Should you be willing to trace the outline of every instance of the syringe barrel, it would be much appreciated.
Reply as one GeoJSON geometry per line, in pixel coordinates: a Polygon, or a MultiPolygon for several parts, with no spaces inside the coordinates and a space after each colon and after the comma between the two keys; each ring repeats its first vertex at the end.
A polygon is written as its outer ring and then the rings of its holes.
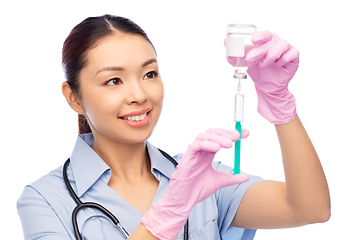
{"type": "Polygon", "coordinates": [[[244,95],[237,93],[235,96],[235,103],[234,116],[234,120],[237,122],[243,122],[244,103],[244,95]]]}

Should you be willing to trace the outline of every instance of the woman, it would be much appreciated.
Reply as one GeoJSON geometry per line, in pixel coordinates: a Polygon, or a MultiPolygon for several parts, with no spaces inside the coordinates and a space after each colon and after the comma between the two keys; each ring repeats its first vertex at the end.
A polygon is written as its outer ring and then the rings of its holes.
{"type": "MultiPolygon", "coordinates": [[[[252,239],[256,229],[292,227],[327,221],[330,215],[330,202],[327,184],[319,159],[296,113],[294,98],[286,87],[298,67],[298,51],[276,35],[266,31],[254,34],[253,40],[255,48],[245,57],[249,64],[248,73],[254,81],[259,99],[258,112],[275,125],[282,150],[286,183],[262,180],[245,174],[231,175],[232,169],[212,160],[216,152],[223,147],[229,148],[240,137],[238,132],[233,130],[211,129],[199,135],[184,154],[173,157],[180,163],[176,168],[167,155],[147,142],[160,116],[164,92],[154,48],[143,30],[128,19],[107,15],[100,17],[88,18],[74,28],[63,44],[63,63],[66,79],[62,86],[63,94],[71,108],[79,114],[80,133],[67,168],[58,168],[26,188],[18,202],[18,209],[26,239],[77,239],[71,217],[76,204],[64,183],[63,172],[67,177],[77,196],[84,202],[95,202],[101,204],[116,216],[129,234],[129,239],[183,239],[185,222],[189,219],[188,231],[189,239],[252,239]]],[[[87,208],[78,212],[76,218],[80,233],[84,239],[120,239],[125,238],[103,213],[96,209],[87,208]]]]}

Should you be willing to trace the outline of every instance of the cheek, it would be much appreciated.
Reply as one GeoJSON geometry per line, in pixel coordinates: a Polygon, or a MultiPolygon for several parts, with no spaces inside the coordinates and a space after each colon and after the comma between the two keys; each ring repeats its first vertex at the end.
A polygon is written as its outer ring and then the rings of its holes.
{"type": "Polygon", "coordinates": [[[149,93],[149,98],[150,96],[152,100],[155,104],[159,104],[162,105],[164,96],[164,87],[162,81],[160,81],[155,85],[151,86],[149,93]]]}
{"type": "Polygon", "coordinates": [[[90,120],[94,125],[98,122],[102,122],[112,118],[108,118],[113,115],[113,119],[117,119],[114,116],[117,116],[120,107],[123,101],[119,98],[118,93],[115,97],[113,93],[101,93],[101,91],[97,91],[93,93],[88,95],[87,100],[84,105],[85,109],[90,120]]]}

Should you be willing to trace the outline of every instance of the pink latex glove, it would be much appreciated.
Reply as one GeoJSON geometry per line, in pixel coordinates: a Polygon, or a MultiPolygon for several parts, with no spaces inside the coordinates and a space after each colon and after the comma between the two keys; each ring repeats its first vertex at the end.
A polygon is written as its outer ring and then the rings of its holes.
{"type": "MultiPolygon", "coordinates": [[[[190,144],[186,152],[181,158],[175,172],[170,180],[169,187],[164,196],[152,206],[148,212],[142,217],[141,221],[150,232],[156,237],[162,240],[169,240],[176,239],[188,218],[191,210],[195,204],[204,200],[212,195],[218,190],[224,187],[244,182],[248,180],[248,176],[245,174],[234,175],[230,173],[224,173],[216,171],[212,168],[212,162],[216,152],[222,148],[230,148],[234,141],[238,140],[240,136],[239,132],[235,130],[211,129],[199,135],[192,144],[190,144]]],[[[245,139],[248,135],[248,131],[244,129],[243,133],[245,139]]]]}
{"type": "Polygon", "coordinates": [[[254,48],[247,54],[245,59],[249,66],[247,71],[249,75],[254,82],[258,97],[258,112],[265,118],[272,123],[277,124],[284,124],[293,120],[296,114],[295,98],[288,89],[288,84],[294,75],[298,67],[299,61],[299,52],[287,42],[275,34],[268,31],[260,31],[253,34],[252,41],[254,44],[254,48]]]}

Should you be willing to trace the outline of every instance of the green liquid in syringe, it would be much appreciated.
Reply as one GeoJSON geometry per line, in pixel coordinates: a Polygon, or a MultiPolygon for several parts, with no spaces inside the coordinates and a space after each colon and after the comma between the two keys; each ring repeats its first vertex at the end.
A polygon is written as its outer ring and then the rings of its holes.
{"type": "Polygon", "coordinates": [[[241,140],[242,135],[241,128],[241,122],[236,122],[236,130],[238,130],[240,134],[240,139],[235,142],[235,146],[234,163],[234,174],[240,174],[240,158],[241,140]]]}

